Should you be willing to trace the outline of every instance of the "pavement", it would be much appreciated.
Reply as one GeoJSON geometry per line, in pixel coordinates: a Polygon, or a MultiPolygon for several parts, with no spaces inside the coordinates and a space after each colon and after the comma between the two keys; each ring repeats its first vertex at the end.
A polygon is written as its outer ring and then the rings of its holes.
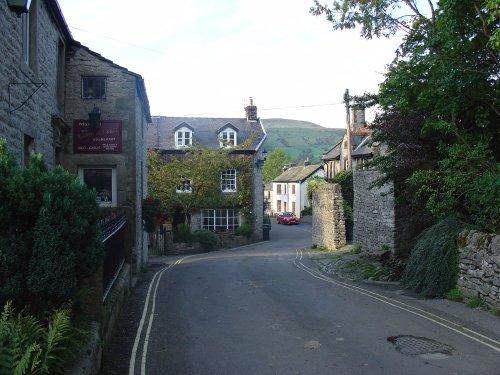
{"type": "Polygon", "coordinates": [[[385,295],[434,314],[439,317],[455,322],[459,326],[481,333],[497,341],[496,345],[500,347],[500,316],[483,308],[468,308],[464,302],[453,301],[441,298],[424,298],[400,285],[398,281],[387,281],[381,276],[381,280],[363,279],[363,273],[369,263],[374,264],[381,269],[380,257],[384,256],[383,252],[375,253],[366,253],[352,254],[353,246],[349,245],[336,252],[324,253],[309,250],[309,258],[324,275],[333,279],[353,284],[379,292],[385,295]]]}

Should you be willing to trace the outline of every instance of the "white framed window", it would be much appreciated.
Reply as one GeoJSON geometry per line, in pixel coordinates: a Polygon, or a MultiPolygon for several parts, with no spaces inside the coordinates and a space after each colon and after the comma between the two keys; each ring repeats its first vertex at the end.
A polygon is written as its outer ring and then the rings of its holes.
{"type": "Polygon", "coordinates": [[[190,179],[185,178],[181,177],[180,182],[180,183],[176,188],[176,192],[179,193],[191,193],[192,191],[192,180],[190,179]]]}
{"type": "Polygon", "coordinates": [[[239,211],[232,209],[201,209],[202,223],[202,229],[204,229],[216,232],[233,232],[239,225],[239,211]]]}
{"type": "Polygon", "coordinates": [[[107,82],[105,77],[82,77],[81,82],[81,95],[82,99],[102,99],[106,97],[107,86],[107,82]]]}
{"type": "Polygon", "coordinates": [[[117,195],[116,172],[116,168],[107,166],[87,166],[85,167],[79,167],[78,172],[80,180],[89,188],[96,191],[97,196],[96,200],[101,207],[117,207],[117,195]]]}
{"type": "Polygon", "coordinates": [[[220,147],[230,148],[236,146],[237,144],[237,132],[232,129],[227,129],[219,133],[220,145],[220,147]]]}
{"type": "Polygon", "coordinates": [[[186,128],[181,128],[175,132],[176,146],[178,148],[186,147],[187,146],[192,145],[192,131],[186,128]]]}
{"type": "Polygon", "coordinates": [[[237,188],[237,176],[236,169],[226,169],[228,170],[223,170],[221,173],[221,188],[222,192],[236,192],[237,188]]]}

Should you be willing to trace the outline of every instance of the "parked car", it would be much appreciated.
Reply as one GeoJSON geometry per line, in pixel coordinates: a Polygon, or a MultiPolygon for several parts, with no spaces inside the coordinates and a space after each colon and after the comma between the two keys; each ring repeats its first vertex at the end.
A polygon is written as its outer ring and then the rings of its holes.
{"type": "Polygon", "coordinates": [[[296,215],[291,212],[282,212],[277,215],[277,223],[280,224],[299,224],[300,220],[299,218],[295,216],[296,215]]]}

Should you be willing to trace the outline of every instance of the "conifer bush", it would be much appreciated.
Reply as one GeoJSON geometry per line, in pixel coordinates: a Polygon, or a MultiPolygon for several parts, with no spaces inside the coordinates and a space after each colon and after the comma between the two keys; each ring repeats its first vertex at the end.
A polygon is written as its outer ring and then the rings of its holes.
{"type": "Polygon", "coordinates": [[[455,287],[458,271],[458,263],[457,240],[459,234],[465,227],[464,223],[453,217],[449,217],[428,228],[419,235],[409,257],[408,262],[401,281],[402,285],[416,292],[425,297],[444,297],[446,293],[455,287]]]}
{"type": "Polygon", "coordinates": [[[29,305],[33,313],[40,313],[52,306],[58,306],[71,299],[75,292],[78,281],[94,273],[102,263],[104,251],[98,224],[99,210],[94,193],[81,184],[77,177],[68,173],[59,167],[48,171],[40,155],[32,154],[28,168],[19,168],[5,146],[5,141],[0,141],[0,305],[11,299],[15,306],[29,305]]]}

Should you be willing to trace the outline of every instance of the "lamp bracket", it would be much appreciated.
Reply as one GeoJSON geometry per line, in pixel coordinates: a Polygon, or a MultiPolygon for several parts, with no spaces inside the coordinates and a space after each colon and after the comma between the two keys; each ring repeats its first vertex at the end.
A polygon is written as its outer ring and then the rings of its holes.
{"type": "Polygon", "coordinates": [[[24,106],[35,94],[37,92],[43,87],[47,87],[48,86],[46,82],[10,82],[8,85],[8,103],[9,107],[8,112],[10,114],[16,111],[24,106]],[[36,86],[33,90],[31,94],[29,94],[27,98],[18,106],[13,109],[10,108],[12,108],[11,101],[11,86],[18,86],[16,85],[21,85],[36,86]]]}

